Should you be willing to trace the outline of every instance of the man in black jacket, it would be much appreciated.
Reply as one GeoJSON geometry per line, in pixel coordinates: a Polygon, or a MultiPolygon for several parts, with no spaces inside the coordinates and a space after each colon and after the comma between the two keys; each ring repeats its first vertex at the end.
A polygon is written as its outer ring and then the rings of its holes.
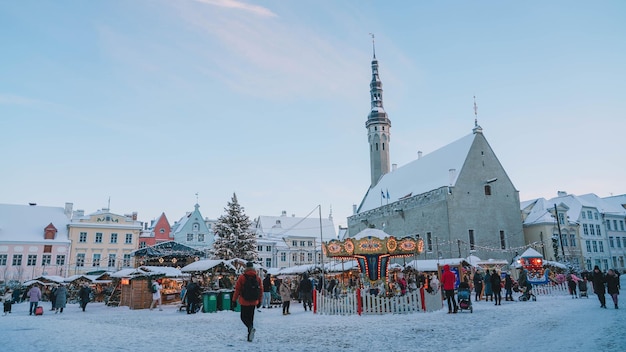
{"type": "Polygon", "coordinates": [[[597,264],[594,268],[592,276],[592,280],[594,291],[598,297],[601,304],[601,308],[606,308],[606,302],[605,295],[606,291],[605,286],[605,282],[606,282],[604,274],[600,270],[597,264]]]}
{"type": "Polygon", "coordinates": [[[312,294],[313,286],[306,273],[303,276],[302,280],[300,282],[299,289],[301,298],[303,302],[304,310],[307,311],[307,305],[310,311],[311,309],[312,311],[312,294]]]}

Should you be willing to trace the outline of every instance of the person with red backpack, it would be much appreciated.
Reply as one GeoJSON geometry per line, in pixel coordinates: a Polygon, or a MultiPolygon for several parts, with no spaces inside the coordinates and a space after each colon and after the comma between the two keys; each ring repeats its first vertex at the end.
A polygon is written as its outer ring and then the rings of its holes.
{"type": "Polygon", "coordinates": [[[232,300],[239,303],[241,307],[240,314],[240,319],[248,329],[247,337],[247,341],[251,342],[253,340],[255,332],[254,323],[254,314],[256,306],[260,307],[260,303],[263,297],[263,284],[254,267],[253,262],[246,262],[246,268],[243,274],[239,276],[235,285],[235,291],[232,300]]]}

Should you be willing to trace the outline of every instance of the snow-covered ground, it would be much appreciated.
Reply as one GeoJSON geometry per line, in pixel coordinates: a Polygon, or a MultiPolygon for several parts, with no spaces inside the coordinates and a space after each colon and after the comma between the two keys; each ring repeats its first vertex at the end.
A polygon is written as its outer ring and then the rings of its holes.
{"type": "MultiPolygon", "coordinates": [[[[621,351],[626,351],[626,295],[620,294],[621,308],[616,310],[607,294],[607,309],[601,309],[597,297],[590,292],[589,298],[572,299],[568,296],[539,296],[536,302],[502,302],[502,306],[496,306],[491,302],[474,302],[474,313],[447,314],[447,309],[429,313],[417,313],[405,315],[358,316],[335,316],[319,315],[304,311],[301,304],[293,302],[292,315],[283,316],[280,308],[263,309],[255,314],[256,335],[253,342],[246,342],[246,332],[237,312],[227,311],[189,315],[177,311],[176,305],[164,306],[163,311],[131,310],[126,307],[107,307],[101,303],[90,303],[83,313],[76,304],[69,304],[62,315],[50,312],[50,302],[44,302],[45,312],[43,316],[28,316],[28,303],[14,304],[12,314],[0,317],[0,351],[147,351],[164,350],[187,351],[423,351],[621,351]]],[[[622,285],[625,281],[626,275],[622,275],[622,285]]]]}

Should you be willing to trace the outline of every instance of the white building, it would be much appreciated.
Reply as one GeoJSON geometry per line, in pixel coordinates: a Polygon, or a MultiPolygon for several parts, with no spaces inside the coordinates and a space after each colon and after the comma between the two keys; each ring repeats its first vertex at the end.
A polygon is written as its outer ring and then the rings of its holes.
{"type": "Polygon", "coordinates": [[[624,259],[626,255],[626,208],[626,196],[601,198],[594,194],[576,195],[559,192],[559,196],[548,200],[542,198],[526,201],[521,203],[525,239],[527,243],[534,243],[548,260],[564,259],[584,270],[592,270],[596,265],[605,271],[612,267],[621,271],[625,270],[624,259]]]}
{"type": "Polygon", "coordinates": [[[283,211],[281,216],[260,216],[253,221],[253,229],[256,233],[259,257],[264,266],[270,268],[281,268],[309,264],[320,264],[322,261],[320,240],[326,241],[337,238],[331,214],[328,218],[306,217],[287,216],[287,211],[283,211]]]}

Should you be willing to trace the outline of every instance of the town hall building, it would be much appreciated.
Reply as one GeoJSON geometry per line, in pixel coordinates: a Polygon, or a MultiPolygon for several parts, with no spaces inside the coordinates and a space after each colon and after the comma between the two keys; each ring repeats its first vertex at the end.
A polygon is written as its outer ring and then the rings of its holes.
{"type": "Polygon", "coordinates": [[[374,53],[372,64],[372,79],[370,84],[371,110],[365,123],[368,135],[371,172],[371,184],[360,204],[354,207],[354,214],[348,218],[348,236],[353,236],[366,228],[376,228],[396,237],[420,237],[424,243],[424,250],[419,259],[467,257],[471,254],[484,259],[505,259],[509,261],[517,254],[523,252],[524,239],[520,208],[519,194],[485,137],[476,119],[471,133],[429,154],[419,155],[417,159],[401,167],[390,168],[390,149],[391,123],[383,106],[382,83],[379,76],[378,61],[374,53]]]}

